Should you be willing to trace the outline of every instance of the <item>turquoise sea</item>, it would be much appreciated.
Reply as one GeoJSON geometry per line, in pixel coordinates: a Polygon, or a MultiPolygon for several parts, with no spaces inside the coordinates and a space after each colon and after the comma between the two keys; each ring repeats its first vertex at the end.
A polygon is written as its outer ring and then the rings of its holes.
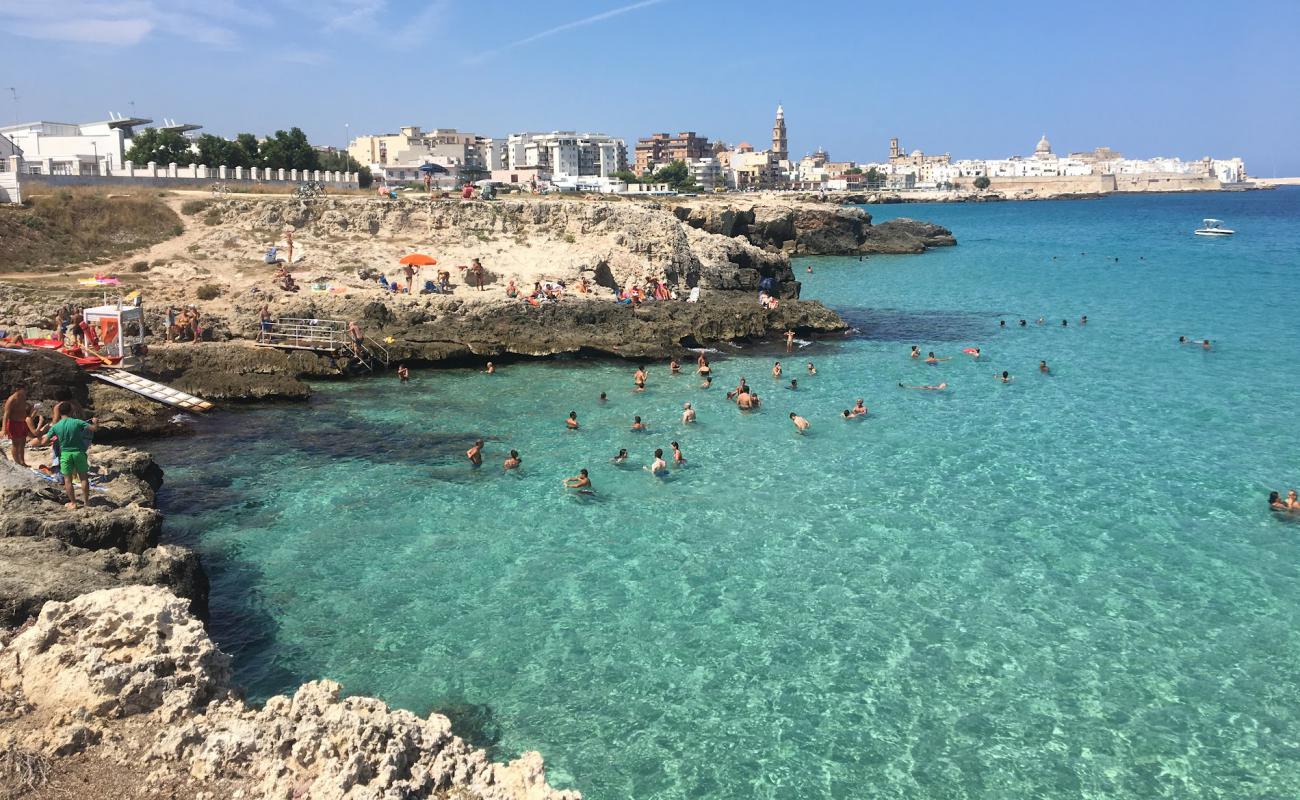
{"type": "Polygon", "coordinates": [[[1266,491],[1300,485],[1295,426],[1300,405],[1300,190],[1059,202],[871,207],[877,219],[910,215],[950,226],[960,246],[916,256],[800,260],[805,295],[839,309],[858,331],[785,353],[780,341],[715,354],[713,390],[653,363],[646,393],[632,392],[632,363],[564,359],[506,364],[492,377],[467,367],[318,387],[311,405],[234,408],[202,421],[197,437],[157,443],[169,537],[197,546],[213,579],[213,631],[257,699],[321,676],[420,713],[439,710],[499,760],[541,750],[554,784],[581,788],[588,798],[1297,798],[1300,788],[1300,525],[1266,509],[1266,491]],[[742,416],[723,396],[743,374],[765,400],[762,412],[742,416]],[[689,463],[661,481],[641,468],[675,440],[689,463]],[[1226,241],[1192,236],[1202,217],[1221,217],[1239,233],[1226,241]],[[575,498],[559,483],[586,466],[599,493],[575,498]],[[470,471],[463,453],[477,436],[487,439],[484,469],[470,471]],[[911,344],[954,359],[932,367],[906,357],[911,344]],[[897,382],[950,384],[945,394],[902,390],[897,382]],[[859,396],[871,410],[864,421],[838,417],[859,396]],[[500,470],[509,448],[524,456],[518,475],[500,470]],[[678,423],[684,400],[698,407],[698,425],[678,423]],[[793,433],[790,410],[812,421],[807,437],[793,433]],[[1178,345],[1178,335],[1213,340],[1212,350],[1178,345]],[[629,469],[608,461],[623,446],[633,454],[629,469]],[[565,431],[568,411],[577,410],[582,430],[565,431]],[[769,376],[775,358],[787,367],[783,381],[769,376]],[[639,413],[650,432],[628,430],[639,413]]]}

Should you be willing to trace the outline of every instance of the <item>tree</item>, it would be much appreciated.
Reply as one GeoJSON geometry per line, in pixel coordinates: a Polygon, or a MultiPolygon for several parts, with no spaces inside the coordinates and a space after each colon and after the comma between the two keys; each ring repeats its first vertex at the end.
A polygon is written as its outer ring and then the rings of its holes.
{"type": "Polygon", "coordinates": [[[147,128],[133,138],[131,147],[125,155],[126,160],[138,165],[150,163],[188,165],[194,162],[194,154],[191,149],[191,143],[178,132],[171,130],[160,131],[153,128],[147,128]]]}
{"type": "Polygon", "coordinates": [[[855,166],[845,170],[845,174],[854,175],[858,175],[863,174],[863,170],[859,167],[855,166]]]}
{"type": "Polygon", "coordinates": [[[980,176],[974,178],[973,184],[976,189],[983,190],[988,188],[991,183],[990,179],[986,176],[980,176]]]}
{"type": "Polygon", "coordinates": [[[278,129],[273,136],[268,138],[259,145],[258,156],[259,166],[279,169],[320,170],[319,153],[310,144],[304,132],[299,127],[293,127],[287,132],[278,129]]]}
{"type": "Polygon", "coordinates": [[[868,187],[878,187],[883,185],[885,181],[885,175],[876,168],[872,167],[865,172],[865,180],[868,187]]]}
{"type": "Polygon", "coordinates": [[[658,170],[652,178],[653,182],[668,184],[671,189],[680,190],[695,187],[695,181],[684,161],[676,160],[670,164],[658,170]]]}
{"type": "Polygon", "coordinates": [[[259,143],[257,137],[250,133],[238,133],[234,141],[239,157],[245,161],[244,166],[256,166],[259,162],[259,143]]]}
{"type": "Polygon", "coordinates": [[[623,169],[612,173],[611,177],[623,181],[628,184],[640,183],[640,178],[633,172],[627,169],[623,169]]]}

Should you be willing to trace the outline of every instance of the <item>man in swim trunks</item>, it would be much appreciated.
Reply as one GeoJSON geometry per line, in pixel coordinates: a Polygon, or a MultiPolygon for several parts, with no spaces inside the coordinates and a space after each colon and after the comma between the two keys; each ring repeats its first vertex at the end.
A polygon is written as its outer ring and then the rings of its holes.
{"type": "Polygon", "coordinates": [[[683,404],[684,410],[682,416],[682,424],[690,424],[696,421],[696,413],[689,401],[683,404]]]}
{"type": "Polygon", "coordinates": [[[593,493],[593,485],[589,477],[587,469],[582,468],[577,476],[565,479],[564,484],[565,488],[574,489],[585,490],[584,493],[593,493]]]}
{"type": "Polygon", "coordinates": [[[936,365],[940,362],[950,360],[950,357],[939,358],[935,356],[934,352],[930,350],[924,363],[931,365],[936,365]]]}
{"type": "Polygon", "coordinates": [[[354,320],[349,322],[347,330],[354,344],[354,352],[360,358],[362,343],[364,339],[364,334],[357,322],[354,320]]]}
{"type": "Polygon", "coordinates": [[[634,383],[636,391],[644,391],[646,387],[646,372],[640,367],[638,367],[634,374],[634,383]]]}
{"type": "Polygon", "coordinates": [[[737,405],[740,410],[751,410],[754,404],[753,397],[747,387],[743,390],[738,392],[736,396],[736,401],[737,405]]]}
{"type": "Polygon", "coordinates": [[[791,379],[790,383],[786,388],[790,390],[797,390],[798,388],[797,383],[797,379],[791,379]]]}
{"type": "Polygon", "coordinates": [[[470,462],[473,468],[476,469],[480,467],[482,463],[482,449],[484,444],[483,440],[476,440],[474,444],[466,453],[467,458],[470,462]]]}
{"type": "Polygon", "coordinates": [[[83,498],[83,509],[89,506],[89,483],[86,435],[94,433],[97,428],[97,418],[92,418],[89,424],[71,415],[72,409],[71,404],[65,401],[58,404],[56,411],[61,418],[51,426],[49,434],[57,438],[60,444],[60,471],[64,477],[64,484],[69,500],[66,507],[75,509],[77,505],[76,501],[75,480],[80,479],[83,498]]]}
{"type": "Polygon", "coordinates": [[[798,433],[802,435],[806,432],[810,425],[810,423],[804,418],[791,411],[789,417],[793,423],[798,433]]]}
{"type": "Polygon", "coordinates": [[[1013,379],[1009,374],[1009,372],[1004,370],[998,378],[1003,384],[1009,384],[1013,379]]]}
{"type": "Polygon", "coordinates": [[[851,412],[853,416],[860,416],[868,414],[868,408],[864,405],[864,401],[862,398],[858,398],[851,412]]]}
{"type": "Polygon", "coordinates": [[[1040,360],[1039,371],[1043,374],[1050,374],[1050,369],[1045,360],[1040,360]]]}
{"type": "Polygon", "coordinates": [[[794,330],[787,330],[784,334],[786,342],[786,348],[788,352],[792,350],[795,336],[796,334],[794,330]]]}
{"type": "Polygon", "coordinates": [[[648,430],[642,421],[640,416],[634,416],[634,420],[631,426],[631,431],[643,432],[648,430]]]}
{"type": "Polygon", "coordinates": [[[503,463],[503,469],[507,471],[509,470],[518,468],[521,463],[521,459],[517,451],[512,449],[509,453],[508,457],[503,463]]]}
{"type": "Polygon", "coordinates": [[[657,448],[654,453],[654,459],[650,468],[650,472],[657,477],[663,476],[668,472],[667,465],[663,458],[663,452],[662,448],[657,448]]]}
{"type": "Polygon", "coordinates": [[[485,373],[490,375],[495,373],[495,368],[494,363],[490,361],[486,363],[485,369],[485,373]]]}
{"type": "Polygon", "coordinates": [[[29,431],[27,419],[32,414],[32,406],[27,397],[27,390],[25,384],[18,384],[3,405],[3,420],[0,429],[11,441],[11,456],[15,464],[26,467],[25,454],[26,440],[36,432],[29,431]]]}
{"type": "Polygon", "coordinates": [[[579,426],[576,411],[571,411],[566,421],[566,425],[569,430],[578,430],[579,426]]]}
{"type": "Polygon", "coordinates": [[[598,402],[603,403],[607,403],[607,393],[603,391],[599,394],[598,402]]]}

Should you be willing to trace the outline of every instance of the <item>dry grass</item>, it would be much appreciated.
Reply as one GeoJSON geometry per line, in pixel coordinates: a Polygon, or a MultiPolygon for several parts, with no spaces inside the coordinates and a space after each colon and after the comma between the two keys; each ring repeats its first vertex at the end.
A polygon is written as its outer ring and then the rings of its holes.
{"type": "Polygon", "coordinates": [[[152,191],[107,191],[76,187],[33,196],[22,206],[0,208],[0,262],[14,270],[36,270],[46,267],[62,267],[94,260],[110,260],[180,234],[182,227],[179,217],[152,191]]]}
{"type": "Polygon", "coordinates": [[[50,774],[50,764],[48,759],[41,755],[20,749],[12,744],[0,750],[0,799],[6,800],[27,797],[30,793],[43,786],[48,782],[50,774]]]}

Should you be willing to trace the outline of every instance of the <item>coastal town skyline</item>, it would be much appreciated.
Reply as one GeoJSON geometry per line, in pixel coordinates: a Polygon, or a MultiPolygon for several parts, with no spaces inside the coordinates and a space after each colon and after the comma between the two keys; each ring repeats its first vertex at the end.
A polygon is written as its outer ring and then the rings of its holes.
{"type": "MultiPolygon", "coordinates": [[[[960,70],[961,56],[905,46],[882,30],[865,50],[800,45],[832,18],[845,30],[871,34],[880,23],[869,11],[832,3],[815,23],[796,19],[780,32],[758,30],[752,20],[731,20],[729,30],[750,44],[717,50],[711,68],[682,81],[636,82],[635,76],[699,54],[668,36],[646,44],[645,37],[681,23],[686,10],[677,0],[633,3],[584,2],[567,5],[563,16],[512,6],[510,39],[472,25],[468,9],[457,3],[332,2],[308,14],[277,7],[255,13],[235,2],[158,11],[150,4],[103,8],[63,2],[13,5],[12,62],[58,61],[59,67],[9,76],[0,99],[0,120],[7,124],[41,119],[80,122],[114,113],[191,120],[222,136],[301,126],[316,144],[340,146],[361,134],[382,133],[415,123],[503,136],[514,131],[599,131],[632,143],[655,132],[697,131],[718,141],[765,143],[774,105],[781,102],[790,121],[789,155],[794,160],[823,148],[836,158],[865,162],[884,160],[891,136],[927,153],[949,152],[953,159],[1000,159],[1023,153],[1044,134],[1062,154],[1109,147],[1133,157],[1241,157],[1259,177],[1300,174],[1300,157],[1288,145],[1300,130],[1300,116],[1284,77],[1296,73],[1297,56],[1260,45],[1300,12],[1290,4],[1259,4],[1234,13],[1234,32],[1195,54],[1174,56],[1155,36],[1141,51],[1122,46],[1158,26],[1165,38],[1206,36],[1192,9],[1176,14],[1125,8],[1126,26],[1108,26],[1106,59],[1091,56],[1096,23],[1080,19],[1045,36],[1028,37],[1032,7],[1037,23],[1068,16],[1045,5],[1007,4],[987,19],[957,7],[934,3],[936,30],[997,32],[979,52],[980,70],[960,70]],[[442,48],[431,69],[402,70],[384,55],[366,60],[348,55],[378,32],[396,49],[442,48]],[[194,73],[218,67],[226,79],[195,93],[194,73]],[[1220,111],[1226,99],[1234,107],[1262,109],[1267,122],[1220,111]],[[281,28],[302,32],[265,47],[257,43],[281,28]],[[907,65],[887,78],[872,63],[907,65]],[[182,64],[182,70],[150,70],[163,59],[182,64]],[[540,80],[539,92],[521,90],[540,80]],[[312,46],[289,45],[298,37],[312,46]]],[[[726,22],[717,8],[690,9],[693,28],[726,22]]]]}

